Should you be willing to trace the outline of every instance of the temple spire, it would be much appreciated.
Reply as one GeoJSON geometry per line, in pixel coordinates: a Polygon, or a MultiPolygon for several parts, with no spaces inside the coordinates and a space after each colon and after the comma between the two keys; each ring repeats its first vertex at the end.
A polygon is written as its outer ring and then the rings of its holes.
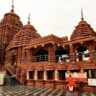
{"type": "Polygon", "coordinates": [[[12,0],[12,7],[11,12],[14,12],[14,1],[12,0]]]}
{"type": "Polygon", "coordinates": [[[30,24],[30,14],[29,12],[28,19],[28,24],[30,24]]]}
{"type": "Polygon", "coordinates": [[[83,9],[81,7],[81,20],[83,21],[84,20],[83,15],[83,9]]]}

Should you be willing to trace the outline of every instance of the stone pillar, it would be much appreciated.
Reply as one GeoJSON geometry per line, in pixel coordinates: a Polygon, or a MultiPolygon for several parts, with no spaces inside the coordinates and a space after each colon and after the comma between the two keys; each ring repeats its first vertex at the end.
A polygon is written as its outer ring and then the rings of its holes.
{"type": "Polygon", "coordinates": [[[21,61],[22,49],[20,46],[18,49],[18,58],[17,56],[18,61],[17,61],[20,65],[21,63],[21,61]]]}
{"type": "Polygon", "coordinates": [[[72,62],[76,61],[76,55],[74,46],[71,44],[70,45],[70,61],[74,61],[72,62]]]}
{"type": "Polygon", "coordinates": [[[22,85],[23,83],[23,86],[26,82],[26,70],[24,68],[21,72],[21,76],[20,81],[22,85]]]}
{"type": "Polygon", "coordinates": [[[45,70],[44,73],[44,80],[47,80],[47,75],[45,70]]]}
{"type": "Polygon", "coordinates": [[[50,45],[48,48],[48,59],[49,63],[51,61],[52,63],[55,59],[55,45],[50,45]]]}
{"type": "Polygon", "coordinates": [[[20,73],[21,75],[21,67],[18,66],[16,70],[16,79],[19,81],[21,77],[20,73]]]}
{"type": "Polygon", "coordinates": [[[89,50],[90,59],[91,61],[94,57],[93,53],[94,54],[93,52],[95,48],[93,47],[95,46],[91,46],[87,49],[89,50]]]}
{"type": "Polygon", "coordinates": [[[26,52],[26,56],[27,62],[31,62],[31,54],[29,49],[27,49],[26,52]]]}
{"type": "Polygon", "coordinates": [[[25,51],[24,47],[22,47],[22,51],[21,58],[21,63],[24,64],[25,62],[25,58],[26,60],[25,55],[25,51]]]}
{"type": "Polygon", "coordinates": [[[29,71],[27,71],[26,76],[27,80],[29,80],[29,71]]]}
{"type": "Polygon", "coordinates": [[[34,79],[37,80],[37,71],[35,69],[34,79]]]}
{"type": "Polygon", "coordinates": [[[55,70],[55,79],[57,82],[58,78],[58,70],[55,70]]]}

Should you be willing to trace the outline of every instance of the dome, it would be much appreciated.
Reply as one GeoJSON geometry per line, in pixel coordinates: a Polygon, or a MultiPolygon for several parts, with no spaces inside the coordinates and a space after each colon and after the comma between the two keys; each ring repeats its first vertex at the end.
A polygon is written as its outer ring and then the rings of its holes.
{"type": "Polygon", "coordinates": [[[17,27],[15,28],[20,27],[18,28],[22,27],[23,24],[22,23],[20,20],[19,16],[15,13],[14,12],[14,4],[13,0],[12,1],[12,6],[10,7],[12,7],[11,11],[5,14],[3,19],[1,20],[0,25],[9,25],[12,26],[10,25],[17,27]]]}
{"type": "Polygon", "coordinates": [[[71,36],[71,40],[81,39],[87,37],[91,36],[95,36],[96,34],[94,30],[93,31],[93,27],[92,29],[91,27],[86,21],[82,20],[81,20],[77,26],[76,26],[74,31],[73,32],[71,36]]]}
{"type": "Polygon", "coordinates": [[[12,9],[11,12],[6,13],[4,16],[4,17],[0,22],[0,37],[3,37],[5,38],[2,40],[2,38],[0,38],[0,41],[2,41],[1,43],[3,42],[6,46],[7,47],[9,43],[12,39],[15,34],[20,30],[20,27],[21,29],[23,25],[21,21],[20,20],[19,16],[15,13],[14,12],[12,9]]]}
{"type": "Polygon", "coordinates": [[[20,30],[17,34],[16,32],[16,35],[15,35],[7,48],[8,49],[15,48],[13,47],[26,46],[28,44],[31,39],[37,38],[41,37],[37,32],[35,28],[35,27],[30,24],[26,24],[28,25],[24,25],[20,30]]]}
{"type": "Polygon", "coordinates": [[[22,23],[20,20],[20,18],[17,14],[13,12],[10,12],[5,14],[3,19],[1,20],[0,25],[11,25],[16,27],[21,28],[23,24],[22,23]]]}

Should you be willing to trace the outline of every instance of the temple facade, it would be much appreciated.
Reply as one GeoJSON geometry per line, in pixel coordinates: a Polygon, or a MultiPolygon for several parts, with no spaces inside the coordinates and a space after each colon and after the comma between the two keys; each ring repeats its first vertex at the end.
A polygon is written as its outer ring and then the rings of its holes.
{"type": "Polygon", "coordinates": [[[70,73],[74,78],[75,78],[77,83],[78,83],[82,82],[84,85],[83,89],[86,90],[91,90],[92,86],[88,86],[88,78],[96,78],[96,33],[90,25],[84,19],[82,14],[81,19],[75,28],[71,35],[69,41],[67,36],[63,37],[58,37],[52,34],[47,36],[43,37],[38,33],[34,26],[30,24],[30,20],[28,20],[28,24],[24,25],[22,23],[19,16],[14,12],[14,9],[12,9],[11,12],[5,14],[3,19],[0,22],[0,41],[1,49],[0,49],[3,55],[0,57],[0,61],[5,64],[4,65],[4,70],[5,68],[8,74],[13,76],[22,84],[37,87],[59,88],[65,89],[66,87],[66,79],[70,73]]]}

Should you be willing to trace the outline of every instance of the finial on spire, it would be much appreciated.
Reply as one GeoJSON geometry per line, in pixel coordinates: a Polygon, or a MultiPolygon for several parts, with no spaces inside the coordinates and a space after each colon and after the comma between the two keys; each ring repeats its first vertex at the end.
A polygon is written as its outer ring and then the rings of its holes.
{"type": "Polygon", "coordinates": [[[84,20],[83,15],[83,9],[81,7],[81,20],[83,21],[84,20]]]}
{"type": "Polygon", "coordinates": [[[28,24],[30,24],[30,14],[29,12],[28,19],[28,24]]]}
{"type": "Polygon", "coordinates": [[[12,7],[11,12],[14,12],[14,1],[12,0],[12,7]]]}

